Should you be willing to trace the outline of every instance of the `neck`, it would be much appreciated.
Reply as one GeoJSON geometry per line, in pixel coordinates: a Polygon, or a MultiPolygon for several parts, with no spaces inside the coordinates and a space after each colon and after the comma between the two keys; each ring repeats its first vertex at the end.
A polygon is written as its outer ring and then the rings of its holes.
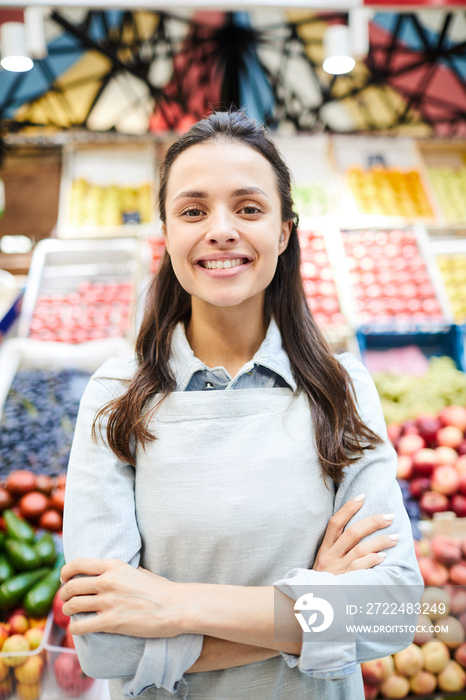
{"type": "Polygon", "coordinates": [[[197,304],[193,298],[191,319],[186,330],[187,339],[195,355],[208,367],[223,366],[229,373],[231,377],[235,376],[240,368],[254,356],[265,337],[267,329],[267,322],[262,308],[261,313],[246,312],[241,308],[227,309],[211,306],[208,310],[202,305],[197,304]]]}

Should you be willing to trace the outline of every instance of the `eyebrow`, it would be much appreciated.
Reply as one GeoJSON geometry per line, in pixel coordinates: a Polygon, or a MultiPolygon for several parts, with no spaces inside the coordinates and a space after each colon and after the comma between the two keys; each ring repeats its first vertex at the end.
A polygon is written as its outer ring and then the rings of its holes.
{"type": "MultiPolygon", "coordinates": [[[[268,199],[270,199],[268,195],[261,188],[257,187],[248,187],[246,188],[240,188],[232,191],[231,194],[232,197],[238,197],[259,194],[264,196],[268,199]]],[[[181,192],[174,198],[173,202],[181,198],[203,199],[208,198],[208,194],[206,191],[194,190],[187,190],[181,192]]]]}

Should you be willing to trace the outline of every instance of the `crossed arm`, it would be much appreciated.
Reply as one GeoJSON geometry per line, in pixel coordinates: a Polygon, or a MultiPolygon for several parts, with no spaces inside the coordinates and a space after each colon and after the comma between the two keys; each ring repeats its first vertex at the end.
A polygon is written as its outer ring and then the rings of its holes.
{"type": "MultiPolygon", "coordinates": [[[[63,586],[60,594],[65,603],[63,610],[68,615],[84,612],[98,613],[71,623],[70,631],[76,636],[95,632],[106,632],[146,638],[171,637],[186,633],[203,634],[202,654],[187,672],[191,673],[222,669],[256,662],[277,656],[282,651],[299,656],[302,643],[274,641],[274,595],[282,595],[290,611],[290,623],[299,632],[300,627],[293,614],[294,601],[270,586],[238,586],[176,583],[140,568],[136,569],[119,560],[94,559],[80,558],[66,564],[62,571],[63,586]]],[[[313,570],[341,574],[348,571],[372,568],[384,560],[378,553],[396,545],[396,541],[383,534],[361,543],[362,538],[392,524],[382,515],[370,516],[344,529],[348,522],[361,508],[364,500],[351,499],[334,514],[330,520],[313,566],[313,570]]]]}

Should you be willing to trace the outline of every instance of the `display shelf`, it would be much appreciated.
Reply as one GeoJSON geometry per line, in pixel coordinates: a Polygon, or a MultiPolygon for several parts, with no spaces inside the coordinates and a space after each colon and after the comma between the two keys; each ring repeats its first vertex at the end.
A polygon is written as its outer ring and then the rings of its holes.
{"type": "Polygon", "coordinates": [[[107,358],[128,355],[132,353],[132,346],[124,338],[115,338],[91,341],[86,343],[70,345],[63,343],[54,343],[41,341],[20,337],[5,340],[0,349],[0,420],[2,416],[4,404],[14,378],[18,371],[34,369],[57,370],[69,368],[85,370],[92,374],[107,358]]]}
{"type": "Polygon", "coordinates": [[[457,323],[461,323],[466,321],[466,238],[446,238],[442,239],[435,239],[430,241],[430,247],[434,256],[443,279],[443,283],[450,300],[450,304],[454,318],[457,323]]]}
{"type": "Polygon", "coordinates": [[[420,150],[425,166],[425,170],[437,203],[438,219],[437,224],[442,225],[466,225],[466,142],[427,141],[429,142],[419,142],[420,150]]]}
{"type": "Polygon", "coordinates": [[[156,177],[156,158],[154,144],[122,144],[96,147],[69,145],[64,147],[57,228],[58,238],[79,238],[144,236],[151,235],[158,227],[155,199],[156,177]]]}
{"type": "Polygon", "coordinates": [[[347,303],[354,327],[371,325],[381,331],[408,332],[447,324],[452,322],[452,315],[443,283],[427,242],[427,236],[421,225],[402,229],[383,229],[345,230],[341,231],[341,243],[335,242],[335,254],[340,261],[339,279],[346,289],[347,303]]]}
{"type": "Polygon", "coordinates": [[[410,139],[400,139],[354,136],[333,136],[332,141],[333,156],[340,175],[340,211],[345,220],[355,217],[363,217],[362,225],[369,226],[377,225],[376,219],[382,215],[385,219],[383,225],[397,225],[401,221],[405,223],[420,219],[434,222],[437,212],[424,172],[423,163],[414,141],[410,139]],[[369,217],[364,225],[364,217],[369,217]]]}
{"type": "Polygon", "coordinates": [[[48,239],[40,242],[35,249],[29,273],[23,305],[18,325],[18,335],[33,337],[48,341],[81,342],[99,338],[125,336],[134,340],[138,321],[134,308],[139,294],[139,286],[146,277],[150,262],[149,246],[143,240],[118,238],[83,241],[63,241],[48,239]]]}
{"type": "Polygon", "coordinates": [[[315,220],[336,210],[337,202],[337,192],[335,186],[335,174],[332,169],[329,157],[330,140],[328,136],[323,134],[309,136],[301,134],[287,137],[282,135],[273,134],[272,138],[286,162],[292,174],[292,192],[295,208],[301,219],[310,219],[312,228],[315,220]]]}

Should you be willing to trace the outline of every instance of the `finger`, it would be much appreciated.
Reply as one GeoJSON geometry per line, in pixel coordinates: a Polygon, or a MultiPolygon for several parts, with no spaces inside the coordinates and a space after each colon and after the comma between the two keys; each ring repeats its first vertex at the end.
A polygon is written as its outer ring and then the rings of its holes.
{"type": "Polygon", "coordinates": [[[62,610],[64,614],[70,617],[78,613],[100,612],[101,606],[99,596],[90,596],[76,596],[64,603],[62,610]]]}
{"type": "Polygon", "coordinates": [[[390,548],[396,546],[399,540],[399,534],[391,534],[389,535],[383,535],[372,538],[365,542],[361,542],[351,549],[344,558],[349,562],[372,553],[378,553],[390,548]]]}
{"type": "Polygon", "coordinates": [[[379,553],[371,553],[359,558],[354,560],[348,567],[345,571],[359,570],[368,569],[372,568],[377,565],[382,563],[385,559],[385,552],[379,553]]]}
{"type": "Polygon", "coordinates": [[[69,600],[74,596],[91,595],[98,593],[100,589],[98,585],[98,577],[79,577],[71,580],[61,587],[59,593],[61,599],[65,602],[69,600]]]}
{"type": "Polygon", "coordinates": [[[393,522],[393,518],[392,514],[377,514],[363,519],[347,528],[341,535],[338,540],[334,545],[332,553],[341,557],[345,555],[365,537],[380,529],[387,527],[393,522]]]}
{"type": "Polygon", "coordinates": [[[105,618],[102,622],[103,613],[99,613],[77,620],[72,620],[69,625],[68,628],[71,634],[77,636],[96,632],[107,631],[111,630],[102,628],[105,627],[105,618]]]}
{"type": "Polygon", "coordinates": [[[347,502],[337,511],[332,516],[329,520],[321,547],[327,549],[334,545],[342,533],[349,520],[359,511],[363,504],[365,495],[363,493],[347,502]]]}
{"type": "Polygon", "coordinates": [[[107,571],[110,566],[112,566],[113,560],[100,559],[94,558],[77,558],[66,564],[61,571],[61,578],[63,583],[65,583],[75,576],[81,574],[93,576],[97,576],[107,571]]]}

